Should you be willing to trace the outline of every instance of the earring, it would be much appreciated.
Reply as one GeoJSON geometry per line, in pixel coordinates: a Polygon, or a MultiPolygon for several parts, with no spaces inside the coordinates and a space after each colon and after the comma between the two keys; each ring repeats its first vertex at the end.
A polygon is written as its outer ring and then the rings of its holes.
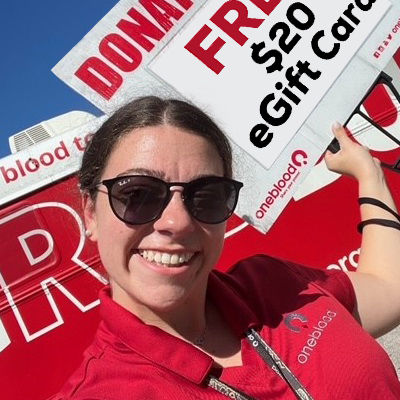
{"type": "Polygon", "coordinates": [[[89,238],[90,237],[92,236],[92,232],[91,231],[87,229],[86,231],[85,229],[85,236],[89,238]]]}

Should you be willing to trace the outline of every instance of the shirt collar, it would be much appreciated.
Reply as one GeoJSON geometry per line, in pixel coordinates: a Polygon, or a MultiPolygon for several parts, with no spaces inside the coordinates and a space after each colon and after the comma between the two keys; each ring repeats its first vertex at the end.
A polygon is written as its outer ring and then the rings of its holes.
{"type": "MultiPolygon", "coordinates": [[[[143,323],[139,318],[112,300],[109,285],[100,291],[100,299],[101,303],[100,312],[107,330],[138,354],[146,359],[191,381],[196,384],[200,384],[209,374],[213,366],[213,359],[208,355],[187,342],[173,336],[154,326],[143,323]]],[[[210,275],[208,285],[208,294],[233,331],[237,336],[242,337],[248,328],[260,325],[255,315],[241,297],[237,295],[227,281],[231,278],[219,271],[213,271],[210,275]]]]}

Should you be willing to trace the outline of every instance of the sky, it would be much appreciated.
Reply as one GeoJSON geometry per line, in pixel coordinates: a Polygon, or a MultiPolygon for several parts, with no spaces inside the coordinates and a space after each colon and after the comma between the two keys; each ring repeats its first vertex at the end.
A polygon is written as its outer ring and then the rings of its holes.
{"type": "Polygon", "coordinates": [[[79,0],[57,1],[51,0],[29,1],[18,1],[2,0],[0,4],[1,23],[0,28],[1,41],[0,72],[1,81],[0,118],[0,158],[10,154],[8,137],[40,122],[73,110],[87,111],[99,117],[102,113],[53,74],[51,69],[119,0],[79,0]]]}

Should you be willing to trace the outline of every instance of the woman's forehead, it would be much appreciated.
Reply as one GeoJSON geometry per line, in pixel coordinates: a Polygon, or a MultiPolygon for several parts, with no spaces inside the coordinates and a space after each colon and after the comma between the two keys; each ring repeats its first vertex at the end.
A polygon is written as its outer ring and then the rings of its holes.
{"type": "Polygon", "coordinates": [[[201,174],[223,175],[223,164],[216,148],[206,138],[170,125],[161,125],[153,127],[138,128],[127,134],[118,142],[112,152],[104,173],[105,178],[110,174],[114,176],[124,173],[124,171],[134,169],[151,169],[157,171],[161,174],[167,175],[171,174],[175,175],[200,173],[201,174]]]}

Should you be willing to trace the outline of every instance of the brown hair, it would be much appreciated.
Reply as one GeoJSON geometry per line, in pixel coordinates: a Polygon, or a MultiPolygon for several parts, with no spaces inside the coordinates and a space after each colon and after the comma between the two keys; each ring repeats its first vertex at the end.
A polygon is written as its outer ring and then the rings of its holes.
{"type": "Polygon", "coordinates": [[[222,160],[225,177],[232,178],[232,154],[230,144],[223,132],[211,118],[196,106],[181,100],[173,99],[164,99],[154,96],[145,96],[132,101],[119,109],[107,120],[103,124],[93,136],[83,156],[81,168],[78,174],[81,190],[88,192],[94,200],[96,193],[95,187],[99,182],[110,155],[116,143],[126,134],[138,128],[168,124],[191,132],[205,138],[214,145],[222,160]]]}

